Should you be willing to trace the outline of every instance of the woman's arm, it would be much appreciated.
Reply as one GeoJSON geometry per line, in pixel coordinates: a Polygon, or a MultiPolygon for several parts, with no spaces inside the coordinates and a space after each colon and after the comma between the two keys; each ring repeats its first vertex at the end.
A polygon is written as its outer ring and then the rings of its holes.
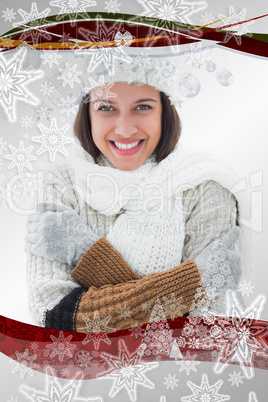
{"type": "MultiPolygon", "coordinates": [[[[60,304],[46,314],[46,326],[59,329],[83,331],[94,331],[98,332],[108,330],[100,325],[110,323],[110,329],[124,329],[138,324],[142,324],[150,320],[150,316],[154,316],[153,308],[158,300],[162,306],[162,318],[174,318],[182,316],[188,312],[208,306],[210,301],[202,280],[206,276],[205,267],[210,258],[214,260],[219,247],[221,252],[221,257],[223,264],[219,265],[219,270],[230,268],[236,257],[230,249],[237,240],[239,235],[239,228],[234,228],[224,236],[209,245],[196,257],[196,261],[187,261],[167,271],[150,274],[144,277],[139,277],[124,260],[122,256],[106,239],[102,238],[96,242],[89,248],[71,274],[76,277],[83,287],[78,291],[74,291],[63,299],[60,304]]],[[[215,295],[211,294],[211,299],[215,299],[215,295]]]]}
{"type": "Polygon", "coordinates": [[[185,226],[185,239],[182,258],[182,262],[196,257],[210,243],[226,234],[231,228],[238,225],[238,215],[237,202],[233,194],[228,190],[215,181],[210,180],[202,183],[196,187],[185,191],[183,195],[183,210],[185,226]]]}
{"type": "MultiPolygon", "coordinates": [[[[187,260],[196,258],[205,247],[216,239],[220,238],[230,230],[238,225],[239,216],[237,202],[233,194],[228,190],[215,181],[210,180],[203,183],[193,189],[190,189],[184,192],[183,206],[185,225],[185,240],[182,258],[182,262],[187,260]]],[[[209,293],[217,291],[217,298],[213,300],[208,309],[218,314],[225,312],[225,295],[227,288],[236,289],[241,273],[240,255],[237,246],[236,251],[232,252],[234,257],[229,270],[220,270],[221,263],[217,265],[215,261],[208,261],[205,270],[207,274],[201,276],[209,293]],[[221,287],[219,280],[223,278],[221,287]]],[[[243,303],[243,301],[240,296],[240,302],[243,303]]],[[[200,314],[200,312],[194,312],[200,314]]]]}
{"type": "MultiPolygon", "coordinates": [[[[71,274],[72,267],[65,263],[57,261],[52,261],[48,258],[28,253],[27,258],[27,277],[29,300],[30,309],[36,322],[41,326],[46,309],[50,310],[60,302],[64,296],[68,295],[71,291],[81,287],[71,274]]],[[[64,205],[73,208],[76,212],[81,214],[79,207],[81,203],[77,194],[74,190],[72,171],[68,164],[49,171],[44,179],[44,184],[42,189],[42,193],[39,197],[39,202],[49,203],[55,205],[64,205]]]]}
{"type": "Polygon", "coordinates": [[[188,261],[176,267],[164,272],[150,274],[143,278],[133,271],[120,254],[106,239],[102,238],[90,247],[72,273],[84,287],[73,291],[51,310],[46,313],[46,327],[69,330],[84,331],[102,331],[107,330],[107,326],[111,329],[124,329],[138,324],[142,324],[149,321],[152,310],[158,298],[163,305],[166,318],[174,318],[185,314],[198,304],[202,306],[209,304],[205,289],[202,283],[200,273],[194,261],[188,261]],[[106,329],[100,326],[106,324],[106,329]],[[109,284],[111,281],[114,285],[109,284]]]}

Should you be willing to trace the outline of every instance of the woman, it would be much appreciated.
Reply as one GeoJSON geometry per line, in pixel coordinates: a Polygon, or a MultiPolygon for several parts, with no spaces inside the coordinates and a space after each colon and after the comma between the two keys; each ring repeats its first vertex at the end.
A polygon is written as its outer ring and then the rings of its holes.
{"type": "Polygon", "coordinates": [[[180,121],[175,109],[162,89],[147,84],[121,82],[119,76],[107,90],[107,84],[93,90],[81,102],[74,126],[76,136],[81,143],[71,163],[55,168],[48,174],[43,203],[38,205],[36,214],[29,217],[27,238],[29,291],[31,308],[38,323],[42,321],[45,326],[59,329],[83,331],[105,331],[127,328],[150,321],[155,303],[162,302],[166,318],[175,318],[207,307],[218,314],[227,288],[236,288],[240,274],[239,253],[232,249],[239,237],[237,201],[230,190],[234,182],[234,178],[227,168],[215,158],[180,146],[180,121]]]}

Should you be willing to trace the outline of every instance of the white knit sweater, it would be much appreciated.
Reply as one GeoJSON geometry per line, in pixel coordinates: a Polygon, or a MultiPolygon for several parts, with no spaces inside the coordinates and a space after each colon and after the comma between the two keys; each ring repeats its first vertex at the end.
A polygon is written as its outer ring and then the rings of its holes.
{"type": "MultiPolygon", "coordinates": [[[[183,219],[185,230],[184,246],[183,248],[181,262],[194,258],[209,244],[226,233],[236,224],[237,214],[236,200],[231,192],[218,183],[212,180],[205,180],[200,184],[183,192],[183,219]]],[[[32,255],[28,255],[27,268],[30,308],[37,324],[41,325],[43,316],[45,310],[49,310],[59,303],[62,298],[79,285],[71,275],[72,268],[66,264],[32,255]]],[[[61,203],[73,208],[84,221],[88,225],[101,237],[106,237],[111,227],[118,218],[118,214],[110,215],[104,215],[89,206],[79,193],[72,165],[66,164],[51,170],[47,176],[46,190],[44,196],[45,202],[56,203],[61,203]]]]}

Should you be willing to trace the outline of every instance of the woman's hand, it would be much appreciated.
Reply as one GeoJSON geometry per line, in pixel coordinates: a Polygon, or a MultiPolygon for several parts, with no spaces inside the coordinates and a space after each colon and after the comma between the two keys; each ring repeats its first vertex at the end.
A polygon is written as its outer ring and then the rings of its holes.
{"type": "Polygon", "coordinates": [[[232,248],[238,240],[240,235],[240,228],[236,226],[230,230],[225,235],[209,244],[195,259],[196,264],[200,272],[210,300],[214,300],[222,295],[228,289],[236,289],[238,284],[239,277],[241,273],[241,262],[240,253],[232,248]]]}
{"type": "Polygon", "coordinates": [[[49,204],[37,204],[37,213],[29,216],[27,224],[26,247],[26,252],[50,259],[66,263],[71,266],[76,266],[82,256],[89,247],[99,238],[85,222],[80,217],[72,208],[63,205],[49,204]]]}

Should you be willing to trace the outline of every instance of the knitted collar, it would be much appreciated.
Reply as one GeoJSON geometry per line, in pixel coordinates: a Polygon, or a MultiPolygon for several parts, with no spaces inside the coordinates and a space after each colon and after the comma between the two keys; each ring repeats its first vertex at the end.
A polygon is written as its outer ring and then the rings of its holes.
{"type": "MultiPolygon", "coordinates": [[[[76,182],[82,193],[82,197],[90,207],[105,215],[114,215],[126,210],[139,212],[143,209],[146,202],[147,211],[152,211],[159,207],[160,202],[167,206],[167,200],[181,196],[183,191],[194,187],[207,180],[214,180],[232,192],[232,188],[237,184],[239,179],[234,171],[230,168],[228,164],[217,156],[202,150],[183,145],[180,141],[172,153],[157,164],[153,153],[139,169],[128,171],[116,169],[113,164],[102,155],[99,165],[95,163],[93,158],[77,143],[74,148],[72,163],[75,172],[76,182]],[[156,202],[152,202],[154,196],[156,202]]],[[[240,210],[245,208],[245,202],[238,193],[236,196],[240,204],[240,210]]]]}

